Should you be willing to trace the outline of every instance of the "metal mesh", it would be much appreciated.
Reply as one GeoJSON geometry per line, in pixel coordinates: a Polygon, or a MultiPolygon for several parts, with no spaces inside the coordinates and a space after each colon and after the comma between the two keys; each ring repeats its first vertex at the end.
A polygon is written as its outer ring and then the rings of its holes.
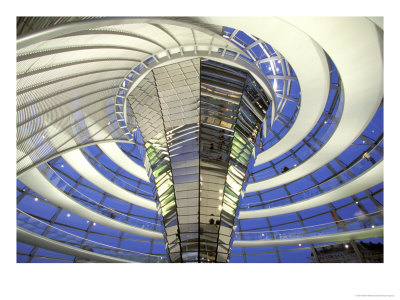
{"type": "MultiPolygon", "coordinates": [[[[83,144],[94,141],[98,141],[110,139],[126,139],[120,130],[116,130],[116,122],[113,109],[113,98],[108,98],[101,101],[96,101],[82,109],[61,118],[53,124],[42,130],[37,131],[24,141],[17,145],[17,170],[20,171],[34,162],[38,162],[43,160],[58,152],[83,144]]],[[[39,118],[33,121],[43,126],[46,121],[39,118]]]]}
{"type": "Polygon", "coordinates": [[[37,72],[46,68],[51,68],[60,67],[67,64],[80,64],[86,61],[101,60],[108,61],[108,63],[113,63],[113,61],[130,61],[130,63],[139,62],[143,55],[142,53],[135,52],[131,50],[115,49],[110,49],[104,48],[102,49],[93,49],[77,50],[52,54],[48,54],[44,53],[38,57],[26,58],[24,59],[20,58],[17,67],[17,75],[20,76],[32,72],[37,72]]]}
{"type": "Polygon", "coordinates": [[[129,71],[132,64],[132,62],[128,62],[110,61],[111,62],[101,63],[97,62],[91,63],[84,63],[77,65],[62,67],[52,70],[41,72],[39,76],[34,75],[21,78],[17,81],[17,91],[21,91],[21,90],[50,82],[62,80],[64,78],[68,78],[82,74],[86,74],[105,71],[110,70],[125,70],[125,72],[129,71]]]}
{"type": "Polygon", "coordinates": [[[78,91],[83,92],[87,86],[88,92],[95,90],[91,85],[99,82],[103,82],[109,80],[115,80],[113,86],[120,83],[120,78],[126,74],[126,71],[108,71],[106,72],[98,73],[75,77],[65,80],[45,85],[41,87],[30,90],[17,95],[17,109],[20,109],[32,103],[44,100],[49,97],[57,96],[64,92],[69,91],[76,96],[80,95],[78,91]]]}
{"type": "MultiPolygon", "coordinates": [[[[202,43],[209,45],[229,45],[225,40],[216,38],[213,33],[206,33],[183,26],[164,24],[136,23],[98,27],[98,22],[88,22],[88,29],[68,33],[62,36],[28,45],[18,50],[17,57],[17,166],[18,173],[36,162],[42,161],[58,152],[83,143],[105,139],[126,139],[122,129],[117,127],[112,105],[116,89],[133,65],[149,56],[165,49],[202,43]]],[[[18,17],[17,22],[17,33],[18,37],[62,24],[92,19],[98,19],[102,17],[18,17]]],[[[178,111],[165,102],[162,108],[170,111],[166,115],[172,127],[181,117],[190,118],[187,111],[178,111]]],[[[198,93],[198,84],[197,90],[183,91],[184,87],[176,86],[176,96],[185,95],[178,103],[184,105],[191,93],[198,93]]],[[[190,88],[190,78],[186,78],[190,88]]]]}
{"type": "Polygon", "coordinates": [[[22,36],[34,32],[59,25],[84,20],[97,19],[102,17],[17,17],[17,37],[22,36]]]}

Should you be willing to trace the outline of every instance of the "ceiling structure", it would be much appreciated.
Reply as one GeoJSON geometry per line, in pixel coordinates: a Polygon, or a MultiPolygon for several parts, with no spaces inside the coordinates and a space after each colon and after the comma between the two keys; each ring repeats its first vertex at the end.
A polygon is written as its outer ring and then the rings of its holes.
{"type": "Polygon", "coordinates": [[[360,262],[366,261],[356,241],[383,243],[383,28],[376,19],[335,17],[323,18],[296,17],[106,18],[17,18],[17,261],[24,262],[289,262],[318,261],[319,248],[340,243],[354,250],[360,262]]]}

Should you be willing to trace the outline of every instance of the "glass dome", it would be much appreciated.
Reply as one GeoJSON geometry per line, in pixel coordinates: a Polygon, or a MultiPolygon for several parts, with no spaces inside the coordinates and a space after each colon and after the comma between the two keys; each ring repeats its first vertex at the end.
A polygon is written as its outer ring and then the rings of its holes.
{"type": "MultiPolygon", "coordinates": [[[[255,17],[250,23],[239,17],[176,18],[168,17],[147,18],[20,17],[17,23],[17,263],[117,262],[170,263],[177,247],[183,250],[189,238],[198,243],[205,256],[194,261],[209,262],[211,256],[226,247],[226,263],[295,263],[350,262],[368,263],[383,262],[383,60],[381,53],[383,29],[367,18],[297,18],[255,17]],[[185,158],[178,150],[182,138],[196,139],[198,145],[211,136],[199,118],[196,129],[183,127],[178,123],[191,114],[186,110],[188,87],[194,87],[189,90],[197,116],[214,119],[208,123],[217,131],[226,129],[226,137],[247,126],[255,138],[239,144],[226,149],[226,171],[220,196],[206,196],[201,173],[196,187],[184,185],[185,196],[178,195],[185,179],[174,166],[185,158]],[[221,198],[212,215],[230,213],[232,218],[224,234],[224,219],[217,216],[210,225],[217,227],[218,242],[199,227],[182,236],[183,227],[170,222],[184,223],[189,215],[200,220],[212,212],[199,209],[207,197],[221,198]],[[245,108],[232,108],[225,116],[217,109],[226,109],[245,89],[238,84],[241,71],[250,74],[245,80],[252,90],[239,97],[242,104],[253,103],[245,108]],[[242,179],[232,184],[240,176],[232,170],[236,158],[234,151],[248,154],[242,179]],[[260,123],[238,123],[224,128],[231,114],[248,120],[257,115],[260,123]],[[198,204],[183,205],[177,199],[190,199],[189,193],[197,193],[198,204]],[[173,205],[177,206],[175,219],[167,215],[173,205]],[[189,67],[188,62],[200,60],[199,69],[189,67]],[[168,78],[156,75],[164,68],[170,73],[168,78]],[[348,34],[339,36],[334,28],[346,30],[348,34]],[[265,95],[266,107],[260,104],[261,94],[265,95]],[[206,65],[217,68],[212,76],[206,65]],[[203,133],[196,137],[188,136],[197,130],[203,133]],[[149,74],[155,74],[156,84],[150,80],[149,74]],[[206,101],[210,112],[203,113],[206,101]],[[229,188],[237,185],[237,193],[229,188]],[[330,43],[339,38],[341,43],[330,43]]],[[[208,172],[213,167],[194,159],[185,159],[185,165],[196,164],[208,172]]]]}

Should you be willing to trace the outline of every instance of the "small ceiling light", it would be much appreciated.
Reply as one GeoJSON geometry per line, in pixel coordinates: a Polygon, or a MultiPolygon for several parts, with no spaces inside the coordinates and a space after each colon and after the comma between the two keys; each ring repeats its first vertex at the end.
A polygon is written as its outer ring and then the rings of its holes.
{"type": "Polygon", "coordinates": [[[363,142],[364,145],[365,143],[365,141],[361,141],[363,142]]]}
{"type": "Polygon", "coordinates": [[[219,207],[219,210],[222,210],[222,205],[219,205],[218,209],[219,207]]]}
{"type": "Polygon", "coordinates": [[[276,68],[276,71],[279,71],[279,68],[276,68]]]}
{"type": "Polygon", "coordinates": [[[65,165],[61,164],[61,168],[65,167],[63,166],[65,165]]]}
{"type": "Polygon", "coordinates": [[[108,125],[112,124],[111,123],[110,120],[107,124],[108,125]]]}
{"type": "Polygon", "coordinates": [[[263,237],[266,235],[263,233],[262,236],[263,237]]]}
{"type": "Polygon", "coordinates": [[[27,190],[25,189],[21,190],[24,192],[27,190]]]}
{"type": "Polygon", "coordinates": [[[298,165],[296,164],[293,166],[296,167],[298,165]]]}
{"type": "Polygon", "coordinates": [[[269,67],[268,70],[271,70],[271,67],[269,67]]]}
{"type": "Polygon", "coordinates": [[[86,223],[89,223],[89,220],[87,220],[86,223]]]}
{"type": "Polygon", "coordinates": [[[324,121],[324,124],[327,124],[327,121],[324,121]]]}
{"type": "Polygon", "coordinates": [[[301,243],[298,244],[300,248],[302,245],[301,243]]]}
{"type": "Polygon", "coordinates": [[[37,196],[36,198],[35,196],[34,201],[37,202],[38,200],[37,196]]]}
{"type": "Polygon", "coordinates": [[[220,195],[219,200],[222,200],[222,196],[221,197],[220,195]]]}
{"type": "Polygon", "coordinates": [[[346,243],[345,248],[349,248],[349,245],[347,244],[346,243]]]}
{"type": "Polygon", "coordinates": [[[93,223],[93,226],[96,226],[96,223],[93,223]]]}
{"type": "Polygon", "coordinates": [[[68,219],[70,216],[69,212],[67,215],[68,219]]]}
{"type": "Polygon", "coordinates": [[[358,204],[360,202],[357,201],[354,203],[358,204]]]}
{"type": "Polygon", "coordinates": [[[375,226],[373,225],[370,227],[375,228],[375,226]]]}
{"type": "Polygon", "coordinates": [[[222,193],[224,191],[221,189],[220,188],[219,193],[222,193]]]}

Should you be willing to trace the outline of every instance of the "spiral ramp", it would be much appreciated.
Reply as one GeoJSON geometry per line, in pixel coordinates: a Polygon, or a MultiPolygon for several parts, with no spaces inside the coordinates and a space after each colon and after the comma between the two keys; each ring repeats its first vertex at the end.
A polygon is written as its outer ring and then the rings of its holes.
{"type": "Polygon", "coordinates": [[[294,259],[320,261],[319,249],[337,244],[351,246],[360,261],[367,262],[359,241],[383,241],[383,51],[383,29],[378,21],[363,17],[254,17],[250,18],[238,17],[201,17],[188,18],[22,18],[18,21],[17,60],[17,195],[18,248],[17,260],[21,262],[49,261],[92,262],[168,262],[163,237],[162,218],[157,211],[155,186],[141,136],[134,119],[134,113],[125,99],[151,70],[157,67],[198,57],[210,58],[232,66],[248,69],[273,101],[272,113],[264,122],[258,138],[258,145],[248,168],[247,179],[239,204],[230,258],[230,262],[286,262],[294,259]]]}

